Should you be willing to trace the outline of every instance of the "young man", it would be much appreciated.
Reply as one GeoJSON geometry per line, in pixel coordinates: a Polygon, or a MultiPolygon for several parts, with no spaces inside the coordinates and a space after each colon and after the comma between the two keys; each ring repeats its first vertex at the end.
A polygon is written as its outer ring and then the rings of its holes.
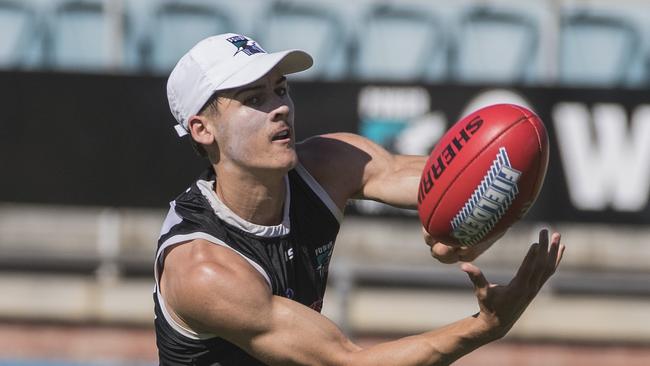
{"type": "MultiPolygon", "coordinates": [[[[284,75],[308,69],[313,62],[309,54],[296,50],[268,54],[250,38],[234,34],[224,34],[202,40],[179,61],[168,80],[168,98],[180,135],[189,134],[197,149],[208,157],[213,166],[173,202],[161,232],[156,259],[155,324],[161,365],[446,365],[482,345],[505,335],[559,264],[564,249],[557,233],[549,240],[547,231],[541,231],[539,242],[533,245],[514,279],[508,286],[491,285],[478,268],[466,262],[461,266],[473,283],[481,312],[437,330],[364,349],[351,342],[320,312],[327,278],[327,268],[346,202],[351,198],[371,199],[402,207],[416,207],[418,182],[426,157],[392,155],[369,140],[353,134],[320,135],[295,145],[293,105],[284,75]]],[[[426,237],[434,257],[445,263],[472,260],[489,247],[489,242],[466,248],[453,247],[426,237]]]]}

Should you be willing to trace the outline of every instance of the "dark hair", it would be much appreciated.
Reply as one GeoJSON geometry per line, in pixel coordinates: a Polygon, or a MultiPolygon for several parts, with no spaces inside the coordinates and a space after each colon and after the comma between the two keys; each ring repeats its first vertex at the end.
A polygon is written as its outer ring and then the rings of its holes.
{"type": "MultiPolygon", "coordinates": [[[[214,116],[218,115],[218,100],[219,96],[218,93],[214,93],[203,106],[197,114],[203,116],[210,115],[214,116]]],[[[208,158],[208,154],[203,145],[195,141],[190,134],[190,142],[193,149],[200,157],[208,158]]]]}

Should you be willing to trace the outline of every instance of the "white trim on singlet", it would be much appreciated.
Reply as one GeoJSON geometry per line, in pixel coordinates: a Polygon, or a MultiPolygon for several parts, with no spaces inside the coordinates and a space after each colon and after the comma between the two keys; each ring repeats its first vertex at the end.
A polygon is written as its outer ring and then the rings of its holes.
{"type": "Polygon", "coordinates": [[[161,237],[170,231],[172,227],[182,222],[182,218],[176,213],[175,209],[176,205],[176,201],[170,201],[170,208],[165,219],[160,232],[159,237],[161,237]]]}
{"type": "Polygon", "coordinates": [[[197,185],[210,204],[215,214],[223,221],[233,226],[252,234],[263,237],[277,237],[289,234],[290,230],[290,194],[291,196],[289,181],[286,175],[284,179],[286,187],[286,192],[283,213],[283,219],[280,224],[272,226],[265,226],[252,223],[242,218],[230,210],[217,196],[213,189],[214,185],[214,181],[197,180],[197,185]]]}
{"type": "Polygon", "coordinates": [[[169,313],[166,308],[165,302],[160,293],[157,289],[157,284],[155,293],[162,312],[163,316],[168,323],[175,331],[188,338],[195,340],[203,340],[217,337],[216,335],[207,333],[198,333],[177,323],[169,313]]]}
{"type": "MultiPolygon", "coordinates": [[[[155,292],[162,312],[165,319],[171,327],[179,333],[191,339],[199,340],[213,338],[217,336],[210,333],[198,333],[177,323],[170,315],[166,308],[164,300],[159,289],[159,267],[163,265],[160,261],[165,250],[173,245],[197,239],[203,239],[227,248],[238,254],[248,262],[255,270],[261,274],[271,289],[272,289],[270,278],[264,269],[257,263],[231,247],[221,240],[209,234],[201,232],[196,232],[182,235],[176,235],[167,239],[160,247],[157,252],[154,264],[155,286],[155,292]]],[[[176,215],[175,210],[173,215],[176,215]]]]}
{"type": "Polygon", "coordinates": [[[307,170],[300,162],[295,169],[301,177],[308,185],[317,195],[320,199],[328,208],[339,223],[343,220],[343,213],[330,196],[320,184],[307,170]]]}
{"type": "Polygon", "coordinates": [[[266,281],[270,288],[272,287],[270,278],[264,269],[256,262],[250,259],[221,240],[209,234],[202,232],[195,232],[187,234],[181,235],[176,235],[169,238],[161,245],[157,252],[155,260],[156,261],[155,276],[156,282],[159,282],[157,265],[161,254],[170,246],[176,244],[197,239],[202,239],[230,249],[246,260],[255,269],[259,272],[266,281]]]}

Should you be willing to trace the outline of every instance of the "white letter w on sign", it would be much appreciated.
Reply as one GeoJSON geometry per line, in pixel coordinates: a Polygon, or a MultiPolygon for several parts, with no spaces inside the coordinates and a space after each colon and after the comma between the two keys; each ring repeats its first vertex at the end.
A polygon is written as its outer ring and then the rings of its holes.
{"type": "Polygon", "coordinates": [[[596,104],[593,108],[593,117],[583,103],[559,103],[553,110],[554,124],[565,174],[572,202],[576,208],[584,210],[603,210],[609,206],[618,211],[639,211],[646,208],[650,183],[650,105],[639,106],[633,113],[629,129],[626,112],[622,106],[615,104],[596,104]]]}

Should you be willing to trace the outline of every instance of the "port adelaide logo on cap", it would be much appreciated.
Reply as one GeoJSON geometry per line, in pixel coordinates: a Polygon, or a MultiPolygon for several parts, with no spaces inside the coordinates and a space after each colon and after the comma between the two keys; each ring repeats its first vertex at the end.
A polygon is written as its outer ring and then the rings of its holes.
{"type": "Polygon", "coordinates": [[[246,37],[239,35],[228,38],[226,39],[238,49],[233,55],[234,56],[243,51],[246,55],[252,55],[258,53],[266,53],[256,42],[246,37]]]}
{"type": "Polygon", "coordinates": [[[469,199],[453,219],[451,223],[453,229],[452,236],[457,239],[463,244],[471,246],[477,243],[491,231],[508,209],[519,192],[517,183],[522,173],[511,166],[507,151],[504,147],[501,147],[490,168],[469,199]]]}

